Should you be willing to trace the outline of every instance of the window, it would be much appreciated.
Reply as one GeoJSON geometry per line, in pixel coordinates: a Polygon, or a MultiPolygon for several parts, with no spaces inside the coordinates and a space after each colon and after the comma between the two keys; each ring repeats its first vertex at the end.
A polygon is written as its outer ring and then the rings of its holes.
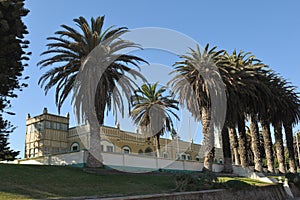
{"type": "Polygon", "coordinates": [[[44,147],[43,149],[43,153],[44,155],[48,155],[50,152],[48,147],[44,147]]]}
{"type": "Polygon", "coordinates": [[[33,157],[33,149],[30,149],[29,152],[29,157],[33,157]]]}
{"type": "Polygon", "coordinates": [[[101,152],[104,152],[104,145],[101,145],[100,148],[101,148],[101,152]]]}
{"type": "Polygon", "coordinates": [[[186,155],[184,154],[182,154],[181,157],[182,160],[186,160],[186,155]]]}
{"type": "Polygon", "coordinates": [[[46,121],[46,128],[49,129],[51,128],[51,123],[48,121],[46,121]]]}
{"type": "Polygon", "coordinates": [[[34,128],[32,123],[31,125],[28,125],[28,133],[33,133],[34,132],[34,128]]]}
{"type": "Polygon", "coordinates": [[[52,149],[53,153],[59,153],[59,148],[55,147],[52,149]]]}
{"type": "Polygon", "coordinates": [[[195,159],[196,161],[200,161],[200,157],[198,156],[196,156],[195,159]]]}
{"type": "Polygon", "coordinates": [[[187,156],[187,160],[191,160],[191,157],[188,153],[187,156]]]}
{"type": "Polygon", "coordinates": [[[122,148],[122,152],[125,154],[130,154],[131,151],[130,148],[131,147],[125,146],[122,148]]]}
{"type": "Polygon", "coordinates": [[[163,158],[168,158],[168,153],[167,152],[163,152],[163,158]]]}
{"type": "Polygon", "coordinates": [[[57,125],[59,125],[55,122],[52,122],[52,129],[57,129],[57,125]]]}
{"type": "Polygon", "coordinates": [[[39,123],[40,132],[41,131],[45,130],[44,129],[44,121],[40,122],[39,123]]]}
{"type": "Polygon", "coordinates": [[[60,124],[60,130],[67,131],[68,129],[68,128],[67,124],[60,124]]]}
{"type": "Polygon", "coordinates": [[[143,150],[141,148],[138,152],[139,155],[142,155],[143,154],[143,150]]]}
{"type": "Polygon", "coordinates": [[[107,146],[107,152],[113,152],[113,146],[107,146]]]}
{"type": "Polygon", "coordinates": [[[75,142],[71,145],[71,149],[69,150],[74,151],[79,151],[80,149],[80,147],[78,143],[76,142],[75,142]]]}
{"type": "Polygon", "coordinates": [[[145,150],[145,155],[152,156],[154,156],[153,150],[149,147],[148,146],[145,150]]]}
{"type": "Polygon", "coordinates": [[[38,148],[35,148],[34,151],[34,157],[37,157],[38,155],[38,151],[39,153],[38,148]]]}

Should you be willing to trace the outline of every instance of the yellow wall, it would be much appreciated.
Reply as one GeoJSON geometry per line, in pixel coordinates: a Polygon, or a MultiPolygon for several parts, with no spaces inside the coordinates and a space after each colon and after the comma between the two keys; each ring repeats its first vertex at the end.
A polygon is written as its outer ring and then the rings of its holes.
{"type": "MultiPolygon", "coordinates": [[[[72,145],[79,145],[76,151],[83,149],[89,149],[90,139],[89,135],[90,131],[88,125],[84,125],[72,128],[69,128],[69,116],[64,117],[51,114],[44,110],[44,114],[34,117],[27,117],[26,124],[25,158],[41,156],[72,151],[72,145]],[[46,122],[56,123],[65,125],[68,129],[63,130],[60,128],[47,127],[46,122]],[[39,128],[39,123],[44,123],[43,128],[39,128]]],[[[130,154],[141,154],[149,156],[154,156],[156,153],[156,140],[152,137],[147,141],[147,137],[141,134],[124,131],[117,127],[113,127],[101,126],[100,130],[101,144],[103,148],[103,151],[109,151],[112,145],[113,149],[113,152],[120,153],[124,153],[124,148],[125,146],[130,149],[130,154]],[[146,152],[147,149],[152,149],[152,153],[146,152]]],[[[171,139],[160,138],[160,147],[161,145],[160,157],[166,156],[167,158],[174,159],[178,158],[183,159],[182,154],[186,154],[185,159],[196,160],[197,156],[201,161],[204,156],[201,145],[176,139],[170,140],[171,139]]],[[[221,149],[215,149],[215,157],[218,163],[223,157],[221,149]]]]}

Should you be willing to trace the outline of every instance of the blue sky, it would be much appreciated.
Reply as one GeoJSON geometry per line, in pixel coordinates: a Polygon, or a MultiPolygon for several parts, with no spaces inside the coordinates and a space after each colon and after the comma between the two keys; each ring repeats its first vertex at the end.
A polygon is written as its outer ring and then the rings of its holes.
{"type": "MultiPolygon", "coordinates": [[[[197,41],[202,46],[208,43],[230,52],[234,49],[247,51],[251,52],[277,72],[290,81],[296,86],[300,87],[300,62],[298,58],[300,42],[300,1],[285,1],[244,1],[245,3],[238,1],[175,1],[140,1],[134,0],[128,1],[72,0],[53,0],[49,1],[27,0],[25,6],[31,11],[24,19],[29,31],[26,37],[31,43],[28,50],[33,53],[29,62],[29,67],[24,71],[24,76],[29,75],[29,87],[19,94],[18,98],[12,101],[12,111],[16,112],[15,116],[9,118],[13,124],[18,127],[10,137],[11,147],[16,150],[20,150],[23,158],[25,131],[25,116],[29,112],[32,116],[40,114],[45,106],[52,113],[57,113],[54,101],[54,94],[52,90],[47,97],[37,83],[38,79],[45,71],[39,69],[36,65],[41,58],[40,53],[46,50],[47,37],[53,36],[55,31],[59,30],[61,24],[73,25],[73,19],[82,16],[87,18],[105,15],[105,27],[112,25],[125,26],[131,29],[146,27],[159,27],[171,29],[183,33],[197,41]]],[[[165,65],[172,65],[166,53],[160,54],[149,51],[149,55],[145,54],[148,61],[165,65]]],[[[70,100],[63,107],[61,113],[71,112],[70,100]]]]}

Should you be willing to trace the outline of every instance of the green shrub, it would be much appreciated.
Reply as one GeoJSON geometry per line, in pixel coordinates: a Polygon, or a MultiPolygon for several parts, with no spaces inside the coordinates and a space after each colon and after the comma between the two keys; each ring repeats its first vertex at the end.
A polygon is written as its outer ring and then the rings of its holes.
{"type": "Polygon", "coordinates": [[[290,182],[294,183],[297,188],[300,189],[300,175],[297,173],[289,173],[285,174],[285,176],[288,180],[290,182]]]}
{"type": "Polygon", "coordinates": [[[176,191],[194,191],[207,189],[220,188],[222,184],[218,180],[218,178],[214,173],[208,172],[201,174],[198,176],[191,174],[184,174],[176,175],[175,179],[176,183],[176,191]]]}
{"type": "Polygon", "coordinates": [[[240,189],[247,188],[251,187],[251,185],[245,182],[238,180],[230,180],[225,183],[224,184],[226,188],[240,189]]]}

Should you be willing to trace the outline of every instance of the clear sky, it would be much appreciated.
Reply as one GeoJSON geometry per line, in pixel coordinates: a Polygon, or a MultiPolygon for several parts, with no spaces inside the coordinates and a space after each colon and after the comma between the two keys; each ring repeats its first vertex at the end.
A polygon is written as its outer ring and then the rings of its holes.
{"type": "MultiPolygon", "coordinates": [[[[28,28],[29,33],[26,37],[30,42],[29,50],[33,53],[29,62],[29,67],[25,69],[24,76],[29,75],[29,87],[19,94],[18,98],[12,101],[12,111],[16,112],[15,116],[9,118],[17,128],[10,138],[11,147],[16,150],[20,150],[22,158],[24,153],[25,123],[26,114],[30,112],[31,116],[41,114],[44,107],[51,113],[58,113],[55,106],[53,90],[46,97],[43,91],[36,83],[45,70],[40,70],[36,65],[41,58],[40,53],[46,50],[47,37],[53,36],[55,31],[59,30],[62,23],[73,27],[73,19],[82,16],[87,18],[105,15],[105,27],[112,25],[125,26],[131,29],[146,27],[159,27],[171,29],[183,33],[197,41],[202,47],[207,43],[230,52],[234,49],[247,51],[251,52],[277,72],[290,81],[296,86],[300,87],[300,61],[299,57],[300,35],[300,2],[296,0],[285,1],[260,1],[256,0],[250,1],[177,1],[171,0],[160,1],[156,0],[148,1],[132,0],[128,1],[78,0],[53,0],[49,1],[33,0],[27,0],[25,6],[31,12],[23,19],[28,28]]],[[[146,60],[167,65],[171,64],[164,55],[159,56],[150,52],[146,60]]],[[[66,101],[61,113],[64,114],[71,111],[70,101],[66,101]]]]}

